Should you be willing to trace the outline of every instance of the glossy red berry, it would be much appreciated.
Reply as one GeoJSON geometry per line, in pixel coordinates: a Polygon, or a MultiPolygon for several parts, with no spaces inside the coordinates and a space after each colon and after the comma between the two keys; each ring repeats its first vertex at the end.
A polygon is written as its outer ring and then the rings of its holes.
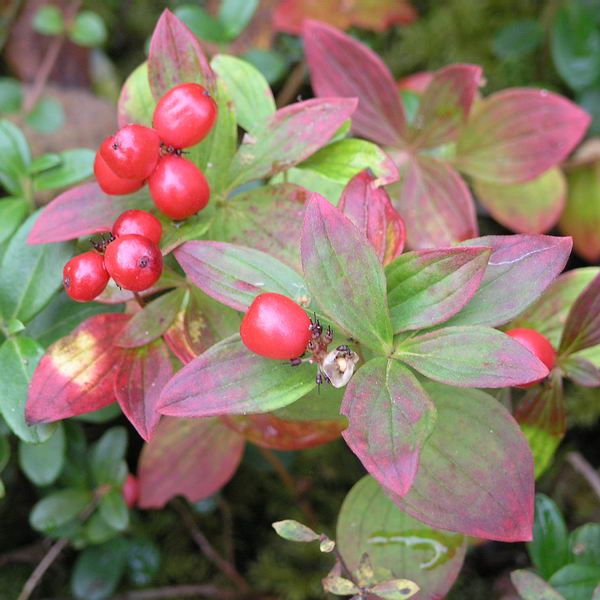
{"type": "Polygon", "coordinates": [[[189,160],[175,155],[166,155],[161,158],[158,165],[148,180],[151,196],[158,210],[170,218],[176,220],[186,219],[206,206],[210,197],[210,189],[207,181],[201,170],[189,160]]]}
{"type": "Polygon", "coordinates": [[[69,260],[65,265],[63,269],[63,283],[67,294],[74,300],[81,302],[86,302],[92,300],[102,293],[109,281],[109,275],[104,265],[104,258],[99,254],[92,251],[88,251],[69,260]]]}
{"type": "MultiPolygon", "coordinates": [[[[550,341],[543,335],[535,330],[527,328],[516,328],[505,333],[523,345],[531,352],[551,371],[554,367],[556,363],[556,353],[550,341]]],[[[528,388],[544,380],[544,378],[540,379],[517,387],[524,389],[528,388]]]]}
{"type": "Polygon", "coordinates": [[[291,299],[278,293],[264,293],[257,296],[244,316],[240,329],[241,339],[248,349],[257,354],[272,359],[291,359],[301,356],[305,351],[308,342],[311,337],[310,320],[305,311],[291,299]]]}
{"type": "Polygon", "coordinates": [[[100,148],[100,154],[110,168],[117,176],[127,179],[144,180],[154,171],[160,155],[160,139],[158,133],[153,129],[135,123],[121,128],[116,134],[105,139],[100,148]]]}
{"type": "Polygon", "coordinates": [[[153,119],[153,125],[163,142],[167,145],[178,149],[192,146],[200,142],[208,133],[214,124],[217,116],[217,106],[214,100],[203,86],[195,83],[184,83],[174,87],[162,96],[155,109],[153,119]]]}
{"type": "Polygon", "coordinates": [[[140,189],[144,184],[144,180],[127,179],[117,176],[111,169],[98,151],[95,158],[94,165],[94,174],[100,187],[106,194],[113,195],[124,195],[132,193],[140,189]]]}
{"type": "Polygon", "coordinates": [[[119,237],[108,245],[105,252],[104,261],[107,272],[121,288],[132,291],[143,291],[154,285],[161,275],[163,264],[162,254],[157,245],[147,238],[134,234],[127,234],[119,237]]]}
{"type": "Polygon", "coordinates": [[[139,496],[139,483],[137,477],[130,473],[128,473],[124,482],[122,490],[122,495],[125,502],[128,507],[131,508],[135,505],[139,496]]]}
{"type": "Polygon", "coordinates": [[[158,218],[152,214],[141,210],[132,209],[126,211],[120,215],[113,225],[112,234],[117,238],[123,235],[130,234],[140,235],[147,238],[156,244],[159,244],[162,234],[162,225],[158,218]]]}

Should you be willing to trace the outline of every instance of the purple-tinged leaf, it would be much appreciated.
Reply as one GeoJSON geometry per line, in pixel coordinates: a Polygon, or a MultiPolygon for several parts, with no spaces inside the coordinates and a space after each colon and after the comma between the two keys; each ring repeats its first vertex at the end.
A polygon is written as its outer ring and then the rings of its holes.
{"type": "Polygon", "coordinates": [[[560,367],[564,373],[565,377],[569,378],[575,383],[584,387],[596,387],[600,386],[600,369],[594,364],[582,356],[571,355],[560,362],[560,367]]]}
{"type": "Polygon", "coordinates": [[[159,405],[160,413],[173,416],[190,417],[268,412],[292,403],[310,391],[315,386],[314,367],[306,363],[296,367],[291,367],[289,361],[277,361],[264,358],[250,352],[235,335],[222,341],[188,364],[173,377],[163,390],[159,405]]]}
{"type": "Polygon", "coordinates": [[[306,287],[301,277],[297,272],[265,253],[254,249],[223,242],[203,241],[193,241],[185,243],[175,250],[174,255],[190,280],[211,297],[237,310],[245,312],[257,295],[266,292],[274,292],[288,296],[297,302],[307,296],[306,287]]]}
{"type": "Polygon", "coordinates": [[[383,485],[401,496],[407,493],[412,484],[419,465],[419,457],[423,444],[435,426],[436,418],[435,407],[413,374],[397,362],[378,357],[368,362],[353,377],[347,387],[340,412],[348,418],[349,426],[342,434],[348,445],[361,461],[369,473],[383,485]]]}
{"type": "Polygon", "coordinates": [[[313,194],[306,208],[301,241],[302,262],[307,286],[325,315],[354,338],[372,348],[386,353],[391,349],[392,329],[386,300],[385,279],[383,269],[374,251],[362,234],[342,212],[318,194],[313,194]]]}
{"type": "Polygon", "coordinates": [[[104,193],[96,183],[85,183],[70,189],[57,197],[44,208],[34,224],[27,241],[28,244],[44,244],[69,240],[110,231],[114,222],[126,209],[147,209],[151,206],[147,192],[141,191],[135,194],[124,196],[111,196],[104,193]]]}
{"type": "Polygon", "coordinates": [[[520,234],[507,236],[486,236],[462,242],[461,246],[484,246],[492,248],[492,254],[482,281],[477,291],[469,303],[458,314],[451,318],[447,325],[484,325],[497,326],[506,323],[521,313],[532,304],[562,271],[570,254],[572,243],[570,238],[539,235],[520,234]]]}
{"type": "Polygon", "coordinates": [[[493,397],[479,390],[460,389],[429,383],[424,386],[438,410],[438,423],[423,447],[419,469],[413,486],[407,495],[400,497],[387,490],[388,494],[397,505],[413,517],[433,526],[461,532],[466,535],[509,542],[531,540],[534,511],[534,473],[532,456],[527,442],[514,419],[493,397]]]}
{"type": "Polygon", "coordinates": [[[357,100],[353,98],[319,98],[296,103],[281,109],[254,129],[251,134],[246,134],[237,152],[233,157],[229,167],[228,188],[232,189],[253,180],[269,177],[286,170],[301,162],[326,144],[339,127],[351,116],[357,106],[357,100]]]}
{"type": "Polygon", "coordinates": [[[421,588],[415,599],[424,600],[444,597],[457,577],[463,562],[466,549],[466,541],[463,535],[432,528],[414,519],[394,505],[373,477],[366,476],[352,488],[344,501],[338,517],[336,537],[339,550],[350,570],[355,573],[361,564],[363,555],[368,554],[378,583],[395,577],[410,576],[421,588]]]}
{"type": "Polygon", "coordinates": [[[192,82],[200,84],[206,87],[212,92],[215,86],[215,76],[197,38],[187,26],[171,12],[167,9],[162,14],[151,37],[148,64],[148,80],[154,98],[157,102],[166,92],[176,85],[187,82],[192,82]]]}
{"type": "Polygon", "coordinates": [[[147,347],[125,352],[116,370],[114,386],[114,393],[123,412],[143,439],[147,442],[151,441],[161,416],[156,407],[162,390],[165,384],[171,379],[173,372],[171,361],[167,348],[163,342],[159,341],[147,347]]]}
{"type": "Polygon", "coordinates": [[[543,233],[551,229],[558,221],[565,205],[567,191],[565,178],[561,170],[555,167],[532,180],[524,183],[510,184],[491,183],[473,178],[474,189],[477,199],[485,206],[496,221],[517,233],[543,233]]]}
{"type": "Polygon", "coordinates": [[[573,304],[567,317],[559,348],[559,354],[568,355],[600,344],[600,274],[584,289],[573,304]]]}
{"type": "Polygon", "coordinates": [[[426,156],[406,157],[405,163],[401,166],[402,178],[400,183],[394,184],[388,188],[394,205],[406,224],[406,241],[408,246],[413,249],[431,248],[448,246],[456,242],[474,237],[478,234],[475,207],[468,187],[462,178],[450,165],[435,158],[426,156]]]}
{"type": "Polygon", "coordinates": [[[328,25],[316,21],[306,20],[304,26],[303,33],[306,57],[311,74],[311,82],[316,95],[321,97],[336,96],[359,98],[359,105],[353,117],[352,128],[359,135],[382,145],[401,146],[406,127],[404,112],[395,83],[389,70],[377,54],[366,46],[349,36],[328,25]]]}
{"type": "Polygon", "coordinates": [[[427,87],[420,101],[417,113],[412,123],[407,137],[410,145],[414,148],[431,148],[455,141],[458,137],[462,128],[466,122],[474,99],[481,82],[482,70],[479,66],[467,64],[453,64],[436,72],[427,87]]]}
{"type": "Polygon", "coordinates": [[[548,369],[538,358],[521,344],[500,331],[487,327],[467,326],[465,327],[449,327],[404,340],[395,350],[394,356],[433,380],[460,387],[481,387],[496,388],[526,384],[548,376],[548,369]]]}
{"type": "Polygon", "coordinates": [[[135,69],[128,77],[122,87],[118,102],[118,123],[121,128],[131,123],[135,123],[147,126],[152,128],[153,115],[156,103],[149,85],[148,78],[148,66],[146,61],[135,69]]]}
{"type": "Polygon", "coordinates": [[[142,508],[163,508],[168,501],[178,495],[183,495],[191,502],[196,502],[213,494],[222,488],[231,478],[239,465],[245,444],[243,438],[226,427],[218,418],[196,419],[179,419],[166,417],[162,419],[151,444],[145,445],[141,453],[138,471],[140,494],[138,505],[142,508]]]}
{"type": "Polygon", "coordinates": [[[491,252],[490,248],[473,247],[471,248],[450,248],[427,250],[419,250],[403,254],[386,268],[388,301],[394,332],[422,329],[444,322],[457,313],[465,306],[477,290],[485,271],[491,252]]]}
{"type": "Polygon", "coordinates": [[[175,289],[154,300],[133,316],[121,333],[117,340],[117,344],[122,347],[133,348],[146,345],[160,337],[170,326],[174,320],[184,301],[186,293],[185,289],[175,289]]]}
{"type": "Polygon", "coordinates": [[[456,162],[459,169],[476,178],[496,183],[514,184],[531,180],[563,161],[583,137],[591,119],[585,111],[570,101],[549,91],[537,89],[513,88],[493,94],[476,105],[458,142],[456,162]]]}
{"type": "Polygon", "coordinates": [[[564,597],[542,578],[531,572],[524,570],[518,570],[511,573],[511,580],[518,592],[522,600],[565,600],[564,597]]]}
{"type": "Polygon", "coordinates": [[[405,239],[405,227],[402,219],[391,203],[390,197],[384,188],[379,186],[375,175],[366,170],[354,176],[347,184],[342,194],[338,205],[339,209],[363,234],[373,247],[380,261],[384,266],[390,263],[402,253],[405,239]]]}

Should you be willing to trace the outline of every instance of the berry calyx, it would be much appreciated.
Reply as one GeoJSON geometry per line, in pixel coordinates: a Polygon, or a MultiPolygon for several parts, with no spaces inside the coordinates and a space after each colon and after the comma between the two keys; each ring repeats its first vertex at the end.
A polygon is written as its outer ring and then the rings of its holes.
{"type": "Polygon", "coordinates": [[[152,214],[141,210],[131,209],[122,213],[114,223],[112,229],[112,234],[117,238],[123,235],[130,234],[136,234],[148,238],[156,244],[159,244],[162,234],[162,225],[158,218],[152,214]]]}
{"type": "Polygon", "coordinates": [[[153,119],[153,125],[163,142],[167,145],[178,149],[193,146],[205,138],[214,124],[217,116],[217,106],[210,94],[203,86],[195,83],[185,83],[175,86],[162,96],[155,109],[153,119]]]}
{"type": "Polygon", "coordinates": [[[81,302],[86,302],[92,300],[102,293],[109,281],[109,275],[104,265],[104,260],[101,255],[93,251],[89,251],[72,258],[65,265],[63,269],[63,282],[66,293],[74,300],[81,302]]]}
{"type": "MultiPolygon", "coordinates": [[[[504,332],[508,335],[523,345],[532,353],[551,371],[554,367],[556,363],[556,353],[550,341],[543,335],[535,330],[527,328],[517,328],[504,332]]],[[[544,378],[539,379],[516,387],[523,389],[528,388],[544,380],[544,378]]]]}
{"type": "Polygon", "coordinates": [[[257,296],[244,316],[240,328],[240,333],[242,341],[249,350],[263,357],[274,359],[291,359],[302,355],[312,335],[310,328],[311,322],[305,311],[291,299],[278,293],[264,293],[257,296]]]}
{"type": "Polygon", "coordinates": [[[119,237],[107,246],[104,258],[104,262],[107,272],[122,289],[138,292],[146,290],[156,283],[160,277],[163,265],[163,259],[159,248],[154,242],[142,236],[135,234],[127,234],[119,237]]]}
{"type": "Polygon", "coordinates": [[[118,176],[111,169],[98,151],[96,155],[93,168],[96,179],[100,187],[106,194],[113,195],[124,195],[132,193],[140,189],[144,184],[144,180],[126,179],[118,176]]]}
{"type": "Polygon", "coordinates": [[[100,154],[110,168],[117,176],[127,179],[144,180],[151,174],[156,166],[160,153],[160,139],[158,134],[154,129],[136,124],[130,124],[119,130],[116,134],[105,139],[100,148],[100,154]]]}
{"type": "Polygon", "coordinates": [[[189,160],[176,155],[166,155],[161,158],[155,170],[148,180],[151,197],[159,211],[171,219],[178,220],[186,219],[205,207],[208,203],[210,196],[210,189],[207,181],[201,170],[189,160]]]}
{"type": "Polygon", "coordinates": [[[128,508],[132,508],[136,503],[139,496],[139,484],[138,480],[136,476],[128,472],[122,488],[122,495],[125,502],[128,508]]]}

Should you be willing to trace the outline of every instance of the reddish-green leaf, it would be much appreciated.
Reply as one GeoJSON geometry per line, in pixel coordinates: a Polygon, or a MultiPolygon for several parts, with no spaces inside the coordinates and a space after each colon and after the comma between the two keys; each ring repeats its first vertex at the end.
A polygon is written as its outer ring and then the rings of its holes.
{"type": "Polygon", "coordinates": [[[435,407],[413,374],[399,363],[380,357],[370,361],[357,372],[348,384],[340,412],[348,417],[349,426],[343,433],[344,439],[366,468],[380,483],[402,496],[410,489],[418,469],[420,453],[424,442],[434,428],[436,420],[435,407]]]}
{"type": "Polygon", "coordinates": [[[551,229],[557,222],[564,208],[566,199],[566,180],[561,170],[555,167],[532,180],[524,183],[510,184],[502,184],[483,181],[474,178],[474,187],[477,198],[488,210],[495,220],[517,233],[542,233],[551,229]]]}
{"type": "Polygon", "coordinates": [[[288,405],[310,391],[315,386],[314,368],[307,364],[291,367],[288,361],[277,361],[264,358],[252,353],[243,345],[238,336],[232,336],[216,345],[181,369],[163,389],[159,405],[160,412],[171,416],[192,417],[228,414],[242,414],[267,412],[288,405]]]}
{"type": "Polygon", "coordinates": [[[193,241],[185,243],[175,250],[174,254],[188,277],[209,296],[237,310],[246,311],[249,306],[257,295],[264,292],[277,292],[298,301],[306,296],[306,288],[301,276],[294,270],[263,252],[242,246],[222,242],[204,241],[193,241]]]}
{"type": "Polygon", "coordinates": [[[160,337],[171,325],[185,300],[186,290],[180,288],[173,290],[154,300],[134,315],[124,328],[117,341],[120,347],[133,348],[145,345],[160,337]]]}
{"type": "Polygon", "coordinates": [[[153,113],[156,105],[156,101],[153,96],[148,81],[148,65],[145,61],[135,69],[128,77],[122,87],[119,98],[117,110],[119,127],[123,127],[131,123],[135,123],[151,127],[153,118],[153,113]]]}
{"type": "Polygon", "coordinates": [[[364,235],[373,247],[381,263],[386,266],[402,253],[405,239],[405,227],[402,219],[391,203],[390,197],[383,187],[378,187],[376,175],[366,170],[359,173],[350,180],[346,186],[339,201],[338,208],[364,235]]]}
{"type": "Polygon", "coordinates": [[[251,135],[246,134],[229,167],[228,186],[231,189],[249,181],[272,176],[301,162],[327,143],[336,130],[351,116],[357,106],[357,100],[353,98],[324,98],[304,101],[293,104],[279,110],[253,130],[251,135]]]}
{"type": "Polygon", "coordinates": [[[513,88],[495,93],[476,105],[465,129],[458,142],[457,151],[457,164],[461,170],[479,179],[497,183],[519,183],[533,179],[564,160],[582,138],[591,120],[586,112],[565,98],[546,90],[513,88]]]}
{"type": "Polygon", "coordinates": [[[160,414],[156,408],[162,389],[171,378],[173,374],[173,370],[170,357],[166,346],[161,340],[149,346],[136,350],[127,351],[118,365],[116,371],[114,386],[114,393],[123,412],[144,440],[150,442],[160,419],[160,414]]]}
{"type": "Polygon", "coordinates": [[[494,398],[479,390],[458,389],[429,383],[425,387],[439,412],[437,424],[424,446],[418,471],[412,489],[403,497],[387,492],[396,504],[415,518],[433,526],[460,532],[471,536],[504,541],[526,541],[532,538],[534,490],[533,461],[527,442],[513,418],[494,398]]]}
{"type": "Polygon", "coordinates": [[[548,286],[562,271],[570,254],[572,244],[570,238],[539,235],[528,235],[523,234],[507,236],[486,236],[462,242],[460,246],[485,246],[493,249],[482,281],[477,291],[469,303],[446,324],[450,325],[502,325],[522,312],[537,299],[548,286]]]}
{"type": "Polygon", "coordinates": [[[359,341],[376,350],[386,352],[391,349],[392,329],[386,299],[384,271],[372,247],[350,220],[321,196],[313,193],[306,209],[301,241],[302,264],[308,288],[325,314],[335,323],[359,341]]]}
{"type": "Polygon", "coordinates": [[[586,387],[596,387],[600,386],[600,369],[594,364],[582,356],[569,356],[560,362],[560,367],[566,377],[570,379],[577,384],[586,387]]]}
{"type": "Polygon", "coordinates": [[[140,494],[138,505],[142,508],[162,508],[171,499],[178,495],[183,495],[191,502],[196,502],[213,494],[223,487],[233,476],[241,459],[245,443],[241,437],[223,425],[218,418],[190,419],[163,418],[158,427],[152,443],[145,445],[141,453],[138,471],[140,494]]]}
{"type": "Polygon", "coordinates": [[[481,82],[482,69],[478,66],[467,64],[453,64],[436,72],[427,87],[419,103],[418,109],[408,134],[408,140],[413,148],[431,148],[455,141],[458,137],[461,129],[466,122],[474,99],[481,82]]]}
{"type": "Polygon", "coordinates": [[[167,9],[162,14],[152,35],[149,52],[148,67],[148,81],[156,102],[169,90],[176,85],[185,82],[194,82],[203,85],[213,92],[215,83],[215,76],[197,38],[186,25],[167,9]]]}
{"type": "Polygon", "coordinates": [[[356,133],[379,144],[396,146],[400,144],[406,128],[403,108],[391,73],[378,55],[366,46],[328,25],[315,21],[307,20],[304,25],[303,33],[306,57],[311,74],[311,83],[316,94],[322,97],[339,96],[359,99],[358,107],[353,116],[352,127],[356,133]]]}
{"type": "Polygon", "coordinates": [[[468,187],[458,173],[447,163],[432,157],[421,155],[410,157],[406,156],[399,159],[406,161],[401,165],[402,177],[401,182],[393,185],[389,188],[394,204],[406,225],[406,243],[413,249],[449,246],[455,242],[471,238],[478,234],[475,207],[468,187]]]}
{"type": "Polygon", "coordinates": [[[537,575],[531,572],[524,570],[519,570],[511,572],[511,579],[519,594],[523,600],[564,600],[564,597],[549,584],[537,575]]]}
{"type": "Polygon", "coordinates": [[[435,250],[420,250],[403,254],[386,268],[389,307],[394,332],[421,329],[444,322],[463,308],[477,290],[485,271],[491,252],[489,248],[475,247],[471,248],[447,248],[435,250]]]}
{"type": "Polygon", "coordinates": [[[548,375],[548,369],[537,357],[518,342],[503,333],[491,328],[474,326],[472,327],[449,327],[402,341],[396,350],[394,356],[433,380],[461,387],[483,387],[496,388],[523,384],[538,380],[548,375]]]}
{"type": "Polygon", "coordinates": [[[44,208],[34,224],[27,241],[30,244],[44,244],[68,240],[110,231],[114,222],[123,211],[130,209],[148,209],[150,204],[147,192],[143,190],[137,193],[126,196],[111,196],[104,194],[96,183],[85,183],[70,189],[57,197],[44,208]]]}
{"type": "Polygon", "coordinates": [[[367,476],[360,480],[348,494],[339,513],[336,536],[339,550],[348,566],[353,572],[357,571],[364,553],[368,555],[378,582],[409,574],[422,590],[417,598],[443,598],[456,578],[463,562],[467,543],[462,535],[432,528],[414,519],[394,505],[373,478],[367,476]]]}
{"type": "Polygon", "coordinates": [[[130,315],[114,313],[105,313],[90,317],[86,320],[69,335],[51,345],[34,372],[25,409],[26,420],[30,424],[50,422],[68,417],[93,411],[112,403],[115,399],[113,389],[117,364],[121,360],[122,352],[114,345],[114,341],[129,319],[130,315]]]}

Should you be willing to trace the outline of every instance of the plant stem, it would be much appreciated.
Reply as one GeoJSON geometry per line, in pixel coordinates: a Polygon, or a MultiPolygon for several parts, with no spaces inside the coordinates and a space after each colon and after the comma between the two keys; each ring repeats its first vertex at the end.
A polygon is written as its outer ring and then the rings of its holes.
{"type": "Polygon", "coordinates": [[[145,301],[138,292],[134,292],[134,297],[138,304],[142,309],[145,307],[146,303],[145,301]]]}
{"type": "Polygon", "coordinates": [[[600,498],[600,477],[597,472],[579,452],[573,451],[567,454],[566,459],[576,471],[580,473],[586,480],[597,496],[600,498]]]}
{"type": "Polygon", "coordinates": [[[305,78],[306,64],[303,60],[294,67],[284,85],[278,94],[276,100],[276,106],[280,108],[287,105],[295,98],[303,83],[305,78]]]}

